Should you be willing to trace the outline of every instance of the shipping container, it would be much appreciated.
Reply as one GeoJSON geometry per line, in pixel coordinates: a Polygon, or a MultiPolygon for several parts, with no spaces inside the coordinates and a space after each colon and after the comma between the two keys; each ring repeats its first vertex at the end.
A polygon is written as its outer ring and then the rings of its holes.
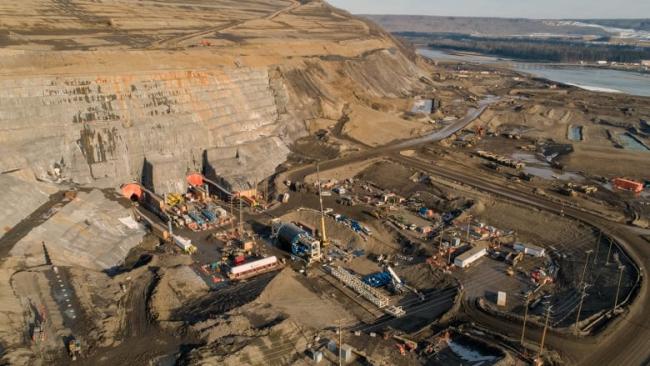
{"type": "Polygon", "coordinates": [[[612,182],[613,186],[617,188],[618,189],[631,191],[637,193],[638,193],[642,192],[644,188],[643,183],[627,179],[621,178],[615,178],[612,182]]]}

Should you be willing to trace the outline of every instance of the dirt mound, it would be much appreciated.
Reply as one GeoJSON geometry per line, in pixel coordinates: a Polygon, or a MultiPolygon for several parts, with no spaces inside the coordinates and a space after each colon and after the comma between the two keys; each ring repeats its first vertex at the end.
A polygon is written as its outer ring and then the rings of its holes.
{"type": "Polygon", "coordinates": [[[256,301],[259,304],[269,304],[274,308],[286,315],[291,320],[309,328],[318,329],[334,325],[340,319],[346,317],[347,311],[338,304],[325,297],[321,294],[318,294],[306,287],[306,283],[290,268],[286,268],[272,281],[269,284],[256,301]],[[313,315],[318,313],[318,317],[313,315]]]}
{"type": "Polygon", "coordinates": [[[366,145],[373,146],[384,145],[394,140],[403,139],[424,133],[432,128],[432,125],[425,124],[420,122],[404,120],[394,115],[374,110],[365,106],[353,104],[348,115],[349,120],[345,125],[343,129],[343,133],[360,142],[366,145]]]}
{"type": "Polygon", "coordinates": [[[289,320],[282,321],[258,328],[246,327],[246,320],[235,320],[234,323],[228,321],[220,322],[214,326],[214,341],[193,350],[178,363],[190,365],[232,365],[293,364],[295,360],[303,358],[302,354],[307,346],[308,339],[304,329],[289,320]]]}
{"type": "Polygon", "coordinates": [[[173,320],[173,314],[186,303],[196,299],[208,293],[209,288],[205,282],[188,266],[180,266],[161,270],[160,276],[160,280],[153,294],[150,305],[151,313],[160,321],[173,320]]]}

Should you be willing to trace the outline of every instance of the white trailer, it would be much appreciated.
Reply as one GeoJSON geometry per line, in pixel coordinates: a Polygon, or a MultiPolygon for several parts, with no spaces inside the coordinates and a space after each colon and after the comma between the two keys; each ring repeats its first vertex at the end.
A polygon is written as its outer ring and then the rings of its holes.
{"type": "Polygon", "coordinates": [[[263,273],[271,271],[279,267],[280,264],[275,256],[271,256],[234,267],[231,268],[229,275],[230,279],[243,279],[247,278],[263,273]]]}
{"type": "Polygon", "coordinates": [[[545,256],[545,249],[535,245],[526,243],[515,243],[513,247],[515,251],[519,252],[536,257],[541,257],[545,256]]]}
{"type": "Polygon", "coordinates": [[[464,268],[468,267],[470,265],[487,254],[486,248],[482,247],[475,247],[471,249],[455,258],[454,263],[457,267],[464,268]]]}
{"type": "Polygon", "coordinates": [[[191,254],[195,252],[196,251],[196,247],[192,245],[192,243],[190,239],[184,238],[177,235],[173,235],[173,240],[175,244],[179,247],[186,253],[191,254]]]}

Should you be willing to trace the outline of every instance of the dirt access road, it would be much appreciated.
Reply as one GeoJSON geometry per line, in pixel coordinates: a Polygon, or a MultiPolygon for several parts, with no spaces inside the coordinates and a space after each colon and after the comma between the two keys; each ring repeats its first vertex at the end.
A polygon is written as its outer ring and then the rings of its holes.
{"type": "MultiPolygon", "coordinates": [[[[421,137],[400,141],[384,146],[373,148],[344,157],[323,161],[319,163],[321,171],[341,167],[349,164],[356,163],[376,157],[382,156],[399,151],[420,146],[425,144],[442,140],[447,138],[466,127],[480,117],[490,105],[495,103],[501,99],[493,96],[481,100],[478,104],[478,108],[473,108],[468,111],[466,116],[439,130],[421,137]]],[[[299,181],[303,181],[307,175],[316,173],[316,169],[315,165],[309,165],[286,172],[291,180],[299,181]]]]}
{"type": "MultiPolygon", "coordinates": [[[[153,43],[150,48],[167,48],[171,46],[175,47],[182,46],[180,42],[185,42],[194,39],[225,31],[244,24],[251,20],[241,20],[239,21],[232,21],[221,25],[196,32],[174,37],[153,43]]],[[[294,0],[291,5],[283,9],[274,12],[258,19],[271,20],[282,14],[292,11],[301,5],[300,1],[294,0]]]]}

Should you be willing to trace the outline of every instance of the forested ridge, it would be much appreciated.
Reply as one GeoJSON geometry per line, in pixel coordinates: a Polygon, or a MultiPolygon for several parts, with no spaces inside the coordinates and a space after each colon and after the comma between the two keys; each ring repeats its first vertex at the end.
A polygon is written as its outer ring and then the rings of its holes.
{"type": "Polygon", "coordinates": [[[481,37],[456,34],[438,34],[410,32],[395,33],[416,43],[425,44],[430,47],[450,50],[474,52],[515,59],[556,62],[594,62],[602,60],[625,63],[635,63],[644,60],[650,60],[650,47],[645,47],[629,45],[619,45],[607,43],[608,39],[604,37],[593,41],[587,41],[575,39],[567,39],[539,38],[535,39],[516,37],[481,37]]]}

